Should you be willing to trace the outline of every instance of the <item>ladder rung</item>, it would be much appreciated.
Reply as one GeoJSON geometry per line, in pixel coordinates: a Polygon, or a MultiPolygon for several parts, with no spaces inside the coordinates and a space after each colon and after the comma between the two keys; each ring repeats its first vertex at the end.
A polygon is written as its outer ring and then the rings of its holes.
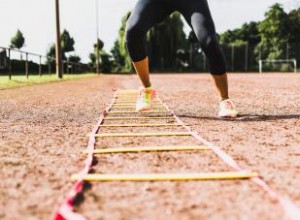
{"type": "MultiPolygon", "coordinates": [[[[111,110],[118,110],[122,109],[120,110],[124,109],[128,110],[129,109],[134,109],[137,107],[134,105],[130,106],[112,106],[111,110]]],[[[165,110],[167,109],[163,106],[154,106],[153,110],[165,110]]]]}
{"type": "MultiPolygon", "coordinates": [[[[114,102],[113,106],[116,107],[135,107],[136,105],[135,106],[136,102],[132,103],[131,105],[131,103],[117,104],[119,103],[115,104],[114,102]]],[[[157,106],[162,107],[164,107],[164,105],[160,104],[156,105],[158,104],[154,105],[157,107],[157,106]]]]}
{"type": "Polygon", "coordinates": [[[170,116],[160,116],[162,117],[157,116],[153,117],[149,116],[150,117],[105,117],[104,120],[126,120],[130,119],[134,120],[139,119],[137,120],[142,119],[140,120],[149,119],[174,119],[174,117],[170,116]]]}
{"type": "Polygon", "coordinates": [[[134,92],[130,93],[117,93],[116,96],[136,96],[140,94],[137,92],[134,93],[134,92]]]}
{"type": "MultiPolygon", "coordinates": [[[[252,172],[210,172],[208,173],[192,173],[184,174],[186,173],[158,174],[89,174],[85,175],[83,179],[86,181],[184,181],[217,180],[224,180],[243,179],[247,179],[259,176],[258,173],[252,172]]],[[[76,175],[72,175],[72,180],[77,180],[79,175],[75,174],[76,175]]]]}
{"type": "Polygon", "coordinates": [[[114,98],[119,100],[122,99],[135,99],[139,96],[137,95],[133,96],[117,96],[114,98]]]}
{"type": "MultiPolygon", "coordinates": [[[[135,107],[136,106],[134,102],[133,104],[113,104],[113,107],[135,107]]],[[[162,105],[153,105],[156,107],[165,107],[162,105]]]]}
{"type": "MultiPolygon", "coordinates": [[[[132,100],[136,100],[136,98],[140,97],[138,96],[118,96],[120,97],[116,96],[115,99],[119,101],[122,100],[129,100],[127,99],[132,100]]],[[[154,97],[153,101],[158,101],[161,99],[155,98],[154,97]]]]}
{"type": "Polygon", "coordinates": [[[119,93],[131,93],[138,92],[138,90],[136,89],[118,89],[116,93],[118,94],[119,93]]]}
{"type": "MultiPolygon", "coordinates": [[[[135,110],[136,108],[135,104],[134,106],[112,106],[110,110],[135,110]]],[[[155,106],[150,110],[168,110],[163,106],[155,106]]]]}
{"type": "MultiPolygon", "coordinates": [[[[116,105],[120,105],[118,104],[123,105],[123,104],[135,106],[136,104],[136,100],[134,101],[127,101],[115,102],[114,101],[113,106],[116,105]]],[[[161,105],[161,102],[153,102],[152,101],[153,105],[158,106],[156,105],[161,105]]]]}
{"type": "Polygon", "coordinates": [[[140,94],[136,93],[132,93],[130,94],[118,94],[114,97],[128,97],[137,96],[140,94]]]}
{"type": "Polygon", "coordinates": [[[176,126],[183,126],[180,124],[103,124],[98,127],[166,127],[171,126],[169,127],[176,126]]]}
{"type": "MultiPolygon", "coordinates": [[[[119,103],[126,104],[130,103],[128,104],[135,103],[136,103],[136,99],[132,100],[128,100],[130,101],[126,100],[125,101],[123,100],[116,99],[115,98],[114,103],[119,103]]],[[[152,101],[154,102],[152,103],[161,103],[163,102],[158,99],[156,99],[152,101]]]]}
{"type": "MultiPolygon", "coordinates": [[[[114,104],[118,103],[118,104],[122,103],[122,104],[126,103],[127,105],[128,103],[131,104],[136,103],[137,101],[137,99],[114,99],[116,100],[112,103],[114,104]]],[[[152,100],[152,103],[158,104],[162,103],[162,102],[155,99],[156,100],[152,100]]]]}
{"type": "MultiPolygon", "coordinates": [[[[210,147],[206,146],[151,146],[149,147],[134,147],[114,148],[96,149],[92,152],[95,154],[101,154],[120,153],[132,153],[143,152],[170,151],[181,151],[200,150],[207,150],[211,149],[210,147]]],[[[84,153],[88,153],[87,149],[82,152],[84,153]]]]}
{"type": "Polygon", "coordinates": [[[110,133],[100,134],[96,134],[95,137],[129,137],[144,137],[161,136],[190,136],[192,135],[188,132],[177,132],[161,133],[157,132],[159,133],[110,133]]]}
{"type": "Polygon", "coordinates": [[[153,110],[151,111],[138,112],[134,111],[110,111],[106,113],[111,114],[123,114],[134,113],[141,114],[145,114],[149,113],[147,114],[158,113],[170,113],[170,111],[162,111],[156,110],[158,111],[154,110],[153,110]]]}
{"type": "MultiPolygon", "coordinates": [[[[110,109],[110,112],[114,112],[118,111],[116,112],[122,111],[126,111],[126,112],[128,111],[133,112],[137,112],[135,111],[136,109],[135,107],[119,108],[114,108],[114,107],[110,109]]],[[[163,111],[164,112],[168,110],[165,108],[154,108],[148,111],[159,111],[159,112],[163,111]]],[[[145,112],[147,112],[146,110],[145,112]]]]}
{"type": "MultiPolygon", "coordinates": [[[[123,101],[125,100],[120,100],[116,99],[114,102],[114,105],[116,103],[127,104],[136,103],[136,99],[134,100],[128,100],[130,101],[127,100],[123,101]]],[[[156,99],[151,102],[156,103],[161,103],[163,102],[157,99],[156,99]]]]}

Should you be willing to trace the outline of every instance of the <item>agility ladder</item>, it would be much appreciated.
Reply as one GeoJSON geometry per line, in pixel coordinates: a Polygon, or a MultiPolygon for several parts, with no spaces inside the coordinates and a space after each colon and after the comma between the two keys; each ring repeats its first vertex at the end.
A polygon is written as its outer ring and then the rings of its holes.
{"type": "Polygon", "coordinates": [[[295,220],[299,219],[300,211],[292,202],[289,198],[281,196],[267,185],[259,175],[258,173],[244,170],[234,161],[232,157],[227,154],[218,147],[209,142],[193,131],[176,116],[161,99],[157,97],[154,101],[156,105],[155,109],[144,113],[135,113],[134,106],[138,93],[136,90],[120,90],[115,93],[114,98],[109,106],[104,110],[99,119],[97,124],[89,135],[89,142],[87,148],[83,153],[87,154],[87,158],[85,162],[85,167],[80,173],[72,175],[72,180],[76,181],[73,187],[66,197],[65,201],[57,209],[53,219],[60,220],[70,219],[81,220],[86,219],[81,215],[74,212],[73,203],[76,197],[83,189],[83,185],[84,181],[173,181],[188,181],[192,180],[196,181],[213,180],[250,179],[264,190],[276,201],[282,206],[286,214],[291,220],[295,220]],[[140,174],[89,174],[92,164],[94,154],[110,154],[169,151],[187,151],[190,150],[211,150],[235,171],[228,172],[189,173],[140,174]],[[158,146],[136,147],[113,148],[95,149],[96,139],[101,138],[128,137],[156,137],[159,136],[190,136],[195,138],[202,145],[186,146],[158,146]],[[164,132],[142,133],[98,133],[101,128],[128,127],[177,127],[177,126],[185,128],[186,132],[164,132]],[[176,123],[153,123],[109,124],[105,124],[104,121],[112,121],[127,120],[132,118],[133,120],[146,119],[151,121],[158,119],[175,119],[176,123]],[[131,116],[133,114],[136,116],[131,116]]]}

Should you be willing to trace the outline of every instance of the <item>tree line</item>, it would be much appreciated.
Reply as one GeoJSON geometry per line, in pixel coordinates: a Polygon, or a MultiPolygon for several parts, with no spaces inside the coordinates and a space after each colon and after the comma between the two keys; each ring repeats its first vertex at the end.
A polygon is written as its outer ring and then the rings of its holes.
{"type": "MultiPolygon", "coordinates": [[[[229,71],[257,71],[259,59],[269,60],[278,59],[288,59],[295,58],[300,63],[300,8],[292,10],[289,13],[285,12],[281,4],[277,3],[270,7],[262,21],[245,23],[241,27],[218,34],[219,41],[226,58],[229,71]]],[[[183,30],[183,23],[180,15],[175,12],[167,19],[154,27],[148,32],[146,41],[150,60],[150,67],[152,71],[170,71],[174,72],[187,71],[208,71],[208,64],[194,33],[192,31],[186,36],[183,30]]],[[[122,20],[117,39],[110,53],[101,50],[101,67],[103,72],[128,72],[132,71],[132,67],[130,59],[126,50],[125,39],[125,24],[131,13],[127,13],[122,20]]],[[[283,65],[281,70],[285,70],[288,66],[283,65]]]]}
{"type": "MultiPolygon", "coordinates": [[[[228,69],[232,71],[256,71],[258,67],[258,59],[286,59],[295,58],[300,62],[300,8],[291,11],[287,14],[281,5],[277,3],[270,7],[262,21],[245,23],[241,27],[218,34],[219,41],[227,61],[228,69]]],[[[152,28],[147,34],[146,39],[151,70],[159,72],[166,71],[178,72],[189,71],[193,72],[208,71],[208,64],[195,35],[192,30],[187,36],[183,29],[184,25],[180,14],[176,12],[171,15],[163,22],[152,28]]],[[[90,60],[89,65],[91,69],[96,70],[96,55],[98,49],[100,56],[100,70],[102,73],[125,72],[129,72],[133,71],[131,61],[127,52],[125,41],[125,32],[126,24],[131,12],[127,12],[122,19],[117,38],[112,49],[108,53],[104,49],[104,42],[98,38],[99,42],[91,45],[91,52],[89,55],[90,60]]],[[[64,30],[61,35],[61,42],[63,59],[77,63],[81,63],[81,58],[77,55],[73,53],[75,41],[68,31],[64,30]]],[[[25,38],[19,29],[12,39],[10,47],[19,49],[23,47],[25,43],[25,38]]],[[[49,57],[55,57],[55,43],[48,50],[46,55],[49,57]]],[[[53,63],[52,58],[46,62],[53,63]]]]}
{"type": "MultiPolygon", "coordinates": [[[[300,61],[300,8],[292,10],[288,13],[286,13],[280,4],[276,3],[266,12],[264,20],[257,22],[244,23],[241,27],[233,30],[229,30],[221,34],[220,35],[220,43],[226,47],[248,48],[248,60],[250,69],[256,69],[259,59],[268,60],[289,59],[294,58],[298,61],[300,61]]],[[[288,67],[283,65],[282,70],[288,67]]],[[[241,59],[244,56],[237,56],[241,59]]]]}
{"type": "MultiPolygon", "coordinates": [[[[9,61],[7,61],[9,56],[6,50],[0,51],[0,66],[1,72],[8,71],[6,70],[12,71],[15,73],[22,73],[24,70],[24,66],[28,66],[31,72],[36,73],[41,67],[42,72],[48,72],[50,73],[55,70],[55,44],[53,43],[49,48],[45,55],[47,61],[39,66],[39,64],[29,60],[27,60],[27,54],[30,54],[30,56],[41,57],[41,55],[20,51],[20,59],[12,59],[9,61]],[[25,53],[26,55],[26,61],[22,58],[25,53]]],[[[74,72],[72,73],[81,72],[85,72],[90,71],[90,67],[86,64],[81,63],[81,59],[77,54],[76,56],[74,47],[75,41],[73,37],[71,37],[70,33],[66,29],[61,33],[61,37],[62,59],[68,65],[64,65],[64,72],[74,72]],[[70,52],[75,52],[71,54],[70,52]]],[[[9,48],[14,49],[20,50],[24,47],[25,43],[25,38],[22,32],[18,29],[15,35],[11,39],[10,43],[9,48]]]]}
{"type": "MultiPolygon", "coordinates": [[[[62,32],[61,37],[62,59],[64,60],[68,60],[77,63],[79,63],[81,59],[79,56],[75,54],[71,55],[72,54],[66,55],[70,52],[71,52],[75,51],[74,46],[75,42],[74,38],[71,37],[69,32],[66,29],[62,32]]],[[[18,29],[15,35],[11,38],[11,42],[9,47],[13,49],[17,49],[20,50],[25,44],[25,38],[22,32],[18,29]]],[[[46,62],[52,62],[55,57],[55,43],[53,43],[48,50],[46,54],[47,58],[48,56],[48,61],[46,62]]]]}

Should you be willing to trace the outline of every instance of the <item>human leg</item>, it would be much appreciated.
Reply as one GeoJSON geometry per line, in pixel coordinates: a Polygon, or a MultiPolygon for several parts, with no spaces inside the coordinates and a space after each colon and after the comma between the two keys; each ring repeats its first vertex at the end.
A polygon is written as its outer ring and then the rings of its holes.
{"type": "Polygon", "coordinates": [[[131,58],[136,71],[140,78],[142,83],[145,88],[150,87],[151,85],[149,74],[149,63],[147,55],[146,46],[146,36],[147,32],[151,27],[165,19],[172,11],[164,1],[160,0],[139,0],[136,5],[129,18],[126,27],[126,42],[128,51],[131,58]]]}
{"type": "Polygon", "coordinates": [[[228,86],[228,82],[226,70],[226,64],[224,56],[220,48],[217,38],[214,24],[209,8],[208,4],[206,0],[186,0],[184,5],[180,0],[177,7],[180,12],[181,12],[188,23],[195,33],[202,49],[207,57],[210,65],[210,72],[213,78],[215,85],[217,91],[221,101],[220,105],[220,109],[222,108],[222,113],[221,115],[219,110],[219,116],[225,117],[229,116],[234,117],[238,114],[233,104],[229,99],[228,86]],[[230,108],[230,111],[224,115],[224,108],[230,108]],[[230,102],[230,104],[222,105],[226,102],[230,102]]]}
{"type": "Polygon", "coordinates": [[[153,108],[153,104],[152,100],[155,98],[156,92],[151,86],[149,74],[149,63],[147,55],[146,46],[146,36],[147,32],[151,27],[160,22],[168,16],[172,11],[168,6],[163,0],[139,0],[136,5],[129,18],[126,27],[126,42],[128,51],[131,58],[133,62],[134,67],[143,85],[143,86],[139,91],[139,97],[136,104],[136,110],[137,112],[149,110],[153,108]]]}

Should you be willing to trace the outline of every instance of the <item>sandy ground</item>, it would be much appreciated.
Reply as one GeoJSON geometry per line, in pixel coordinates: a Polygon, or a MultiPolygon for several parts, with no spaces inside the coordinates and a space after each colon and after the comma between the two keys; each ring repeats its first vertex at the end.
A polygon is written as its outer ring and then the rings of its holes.
{"type": "MultiPolygon", "coordinates": [[[[105,106],[112,100],[114,88],[129,89],[137,88],[139,84],[136,78],[129,76],[111,75],[82,80],[48,84],[0,91],[0,219],[50,219],[58,203],[62,201],[72,185],[70,175],[79,171],[83,166],[84,157],[81,153],[88,141],[86,136],[91,130],[105,106]]],[[[159,92],[161,97],[182,120],[191,126],[193,130],[231,155],[242,167],[259,172],[267,183],[284,196],[289,196],[300,208],[300,95],[299,91],[300,75],[291,74],[245,75],[238,74],[230,75],[230,85],[232,98],[237,104],[242,116],[235,120],[224,121],[215,118],[218,100],[209,75],[153,75],[153,83],[159,92]]],[[[281,207],[263,191],[249,180],[235,180],[237,181],[175,182],[152,182],[134,183],[130,182],[92,183],[90,188],[84,194],[84,200],[76,207],[77,211],[90,219],[287,219],[281,207]]],[[[128,154],[97,156],[97,163],[93,169],[98,173],[203,172],[231,170],[222,161],[211,152],[173,152],[128,154]]],[[[105,139],[97,141],[97,147],[109,147],[196,144],[194,139],[188,137],[174,138],[123,138],[105,139]]],[[[107,128],[100,132],[140,131],[137,129],[126,128],[113,130],[107,128]]],[[[183,131],[177,128],[162,129],[172,131],[183,131]]],[[[142,131],[153,131],[152,127],[142,131]]]]}

